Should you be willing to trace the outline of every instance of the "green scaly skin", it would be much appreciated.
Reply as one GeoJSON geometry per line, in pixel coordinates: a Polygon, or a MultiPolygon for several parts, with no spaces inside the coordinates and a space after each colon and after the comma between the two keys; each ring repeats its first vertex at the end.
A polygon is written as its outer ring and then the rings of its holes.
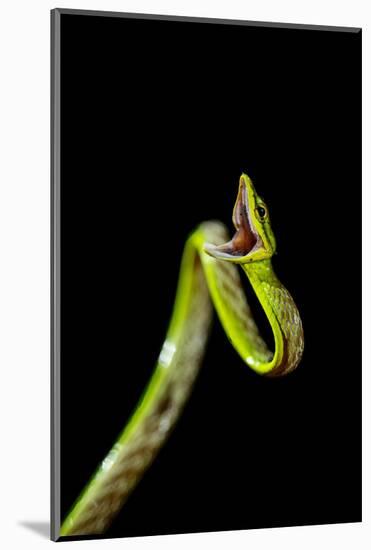
{"type": "Polygon", "coordinates": [[[181,265],[178,287],[171,322],[156,367],[137,407],[113,447],[79,497],[60,528],[60,536],[92,535],[104,533],[169,436],[189,396],[193,383],[201,365],[214,306],[228,338],[244,362],[260,375],[279,376],[289,373],[298,366],[303,352],[304,340],[301,319],[292,297],[276,276],[270,260],[277,248],[266,205],[257,194],[247,174],[242,174],[233,216],[236,232],[233,238],[225,244],[228,239],[226,228],[219,222],[204,222],[192,233],[186,243],[181,265]],[[247,276],[265,312],[272,329],[275,345],[274,354],[269,350],[259,333],[241,285],[238,269],[238,264],[247,276]]]}

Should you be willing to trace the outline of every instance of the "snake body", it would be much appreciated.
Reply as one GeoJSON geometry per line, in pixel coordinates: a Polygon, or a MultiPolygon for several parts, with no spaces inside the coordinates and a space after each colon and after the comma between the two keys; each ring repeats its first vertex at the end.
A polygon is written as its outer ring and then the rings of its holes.
{"type": "Polygon", "coordinates": [[[214,307],[228,338],[244,362],[259,374],[271,376],[281,376],[295,369],[301,359],[304,345],[303,330],[300,315],[292,297],[276,276],[271,262],[276,246],[266,205],[257,194],[249,176],[242,174],[233,217],[236,233],[229,242],[226,226],[216,221],[204,222],[191,234],[185,244],[175,302],[169,328],[154,371],[138,405],[128,423],[65,519],[60,531],[61,536],[90,535],[104,533],[167,439],[182,411],[202,362],[214,307]],[[275,342],[275,352],[271,353],[260,334],[245,297],[237,265],[241,267],[248,278],[270,322],[275,342]]]}

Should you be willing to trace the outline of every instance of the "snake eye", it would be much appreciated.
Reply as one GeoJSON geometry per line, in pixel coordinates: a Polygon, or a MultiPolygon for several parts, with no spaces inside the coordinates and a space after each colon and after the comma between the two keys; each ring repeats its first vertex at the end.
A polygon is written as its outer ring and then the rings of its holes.
{"type": "Polygon", "coordinates": [[[267,209],[262,206],[258,206],[256,209],[258,216],[261,220],[264,220],[266,218],[267,214],[267,209]]]}

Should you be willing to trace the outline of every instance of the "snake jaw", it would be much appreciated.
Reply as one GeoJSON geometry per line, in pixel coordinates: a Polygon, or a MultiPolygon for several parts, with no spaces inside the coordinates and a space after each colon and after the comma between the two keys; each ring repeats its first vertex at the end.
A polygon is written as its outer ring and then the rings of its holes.
{"type": "Polygon", "coordinates": [[[215,258],[237,262],[244,258],[248,261],[247,257],[253,252],[263,247],[263,243],[252,222],[249,209],[248,192],[244,179],[241,176],[238,194],[233,213],[233,223],[236,229],[235,233],[231,240],[224,244],[220,245],[216,245],[208,243],[204,245],[205,252],[215,258]]]}

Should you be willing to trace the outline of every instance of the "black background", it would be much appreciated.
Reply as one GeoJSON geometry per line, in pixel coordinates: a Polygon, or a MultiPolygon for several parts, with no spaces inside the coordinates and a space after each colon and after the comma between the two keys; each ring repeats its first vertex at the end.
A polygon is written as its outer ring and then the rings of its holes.
{"type": "MultiPolygon", "coordinates": [[[[158,355],[171,313],[183,244],[190,231],[201,221],[215,217],[229,224],[241,171],[247,171],[269,207],[279,251],[274,259],[275,271],[296,299],[305,328],[305,354],[299,369],[284,379],[263,379],[244,366],[215,320],[203,367],[185,410],[173,434],[113,524],[106,536],[125,536],[356,521],[361,520],[361,333],[360,329],[361,117],[361,33],[271,28],[191,22],[143,20],[63,14],[61,20],[61,96],[62,358],[62,495],[62,519],[114,441],[135,406],[158,355]]],[[[259,306],[246,288],[265,335],[270,336],[259,306]]]]}

